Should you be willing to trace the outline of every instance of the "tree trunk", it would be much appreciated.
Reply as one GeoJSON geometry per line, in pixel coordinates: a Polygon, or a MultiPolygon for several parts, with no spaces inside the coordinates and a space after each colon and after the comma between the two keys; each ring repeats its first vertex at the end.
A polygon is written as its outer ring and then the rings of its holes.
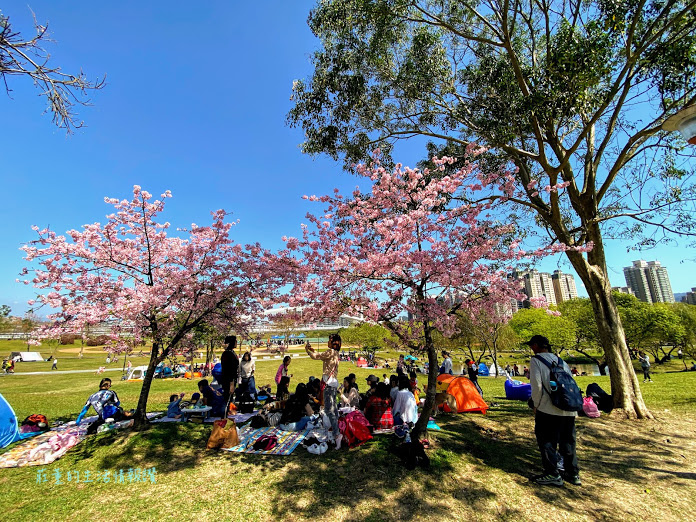
{"type": "Polygon", "coordinates": [[[594,250],[589,252],[587,261],[581,253],[570,251],[566,253],[586,288],[593,309],[610,374],[611,390],[615,408],[623,409],[629,418],[653,418],[644,402],[637,377],[629,353],[622,324],[611,291],[611,286],[607,276],[604,252],[601,243],[601,236],[598,232],[594,250]]]}
{"type": "Polygon", "coordinates": [[[427,389],[425,402],[419,418],[412,431],[411,438],[414,440],[420,440],[421,435],[425,433],[429,419],[435,405],[435,396],[437,392],[437,379],[439,372],[437,357],[437,352],[434,343],[430,326],[426,323],[424,326],[425,347],[427,352],[429,365],[427,389]]]}
{"type": "Polygon", "coordinates": [[[497,359],[498,361],[497,348],[497,340],[493,339],[493,346],[491,351],[492,355],[493,363],[493,368],[495,372],[495,378],[497,379],[499,375],[498,374],[498,366],[497,359]]]}
{"type": "Polygon", "coordinates": [[[153,342],[150,359],[143,383],[134,417],[134,429],[142,429],[148,425],[147,415],[147,404],[151,385],[156,367],[163,358],[159,356],[159,345],[153,342]]]}

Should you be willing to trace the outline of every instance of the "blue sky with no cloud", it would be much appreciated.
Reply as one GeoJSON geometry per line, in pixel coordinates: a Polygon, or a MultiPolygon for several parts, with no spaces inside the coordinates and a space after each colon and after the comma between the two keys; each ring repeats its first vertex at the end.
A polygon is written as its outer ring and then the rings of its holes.
{"type": "MultiPolygon", "coordinates": [[[[31,34],[31,7],[40,22],[47,22],[55,43],[48,45],[54,63],[70,73],[82,68],[90,78],[107,75],[107,87],[92,95],[93,106],[78,109],[87,126],[69,137],[51,124],[49,114],[42,114],[46,103],[27,78],[10,78],[11,95],[0,94],[0,180],[3,194],[0,212],[0,304],[10,304],[14,314],[21,314],[34,291],[14,281],[24,264],[19,247],[34,237],[30,225],[48,226],[59,232],[103,219],[110,208],[103,203],[103,196],[128,198],[134,183],[155,194],[172,190],[165,219],[177,226],[208,223],[210,211],[222,207],[241,220],[234,234],[238,242],[258,241],[270,248],[280,248],[282,235],[297,235],[305,213],[320,208],[301,199],[302,194],[325,194],[335,187],[349,192],[358,181],[329,158],[304,156],[299,149],[302,132],[285,126],[293,79],[310,76],[309,56],[318,44],[305,23],[313,0],[246,2],[69,2],[41,0],[3,3],[3,14],[10,17],[15,29],[31,34]]],[[[640,254],[626,252],[626,244],[608,243],[611,284],[625,286],[622,270],[633,258],[657,259],[667,266],[675,293],[695,286],[693,254],[679,248],[662,248],[640,254]]],[[[412,166],[423,156],[422,144],[414,142],[400,147],[396,159],[412,166]]],[[[540,269],[572,271],[560,256],[546,260],[540,269]]]]}

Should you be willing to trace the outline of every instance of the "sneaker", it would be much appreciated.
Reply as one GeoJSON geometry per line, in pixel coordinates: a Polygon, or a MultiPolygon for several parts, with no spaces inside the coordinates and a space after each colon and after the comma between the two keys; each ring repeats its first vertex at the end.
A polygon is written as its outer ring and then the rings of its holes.
{"type": "Polygon", "coordinates": [[[546,475],[541,475],[534,478],[532,481],[539,485],[544,485],[563,486],[563,479],[560,475],[544,474],[546,475]]]}
{"type": "Polygon", "coordinates": [[[323,454],[328,450],[328,446],[326,442],[323,442],[319,444],[318,449],[318,453],[316,453],[320,455],[323,454]]]}
{"type": "Polygon", "coordinates": [[[580,477],[576,474],[577,475],[563,475],[563,477],[564,481],[576,486],[581,486],[582,484],[580,477]]]}
{"type": "Polygon", "coordinates": [[[320,453],[320,448],[318,444],[311,444],[307,449],[308,452],[312,454],[319,455],[320,453]]]}

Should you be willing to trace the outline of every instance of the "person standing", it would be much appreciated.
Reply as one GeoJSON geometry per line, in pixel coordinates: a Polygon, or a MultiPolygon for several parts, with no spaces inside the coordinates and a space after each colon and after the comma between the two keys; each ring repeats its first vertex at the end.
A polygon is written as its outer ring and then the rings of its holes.
{"type": "Polygon", "coordinates": [[[468,358],[465,363],[467,367],[467,373],[468,377],[473,383],[481,396],[483,398],[483,393],[478,382],[478,370],[474,368],[474,362],[468,358]]]}
{"type": "Polygon", "coordinates": [[[286,355],[278,369],[275,378],[275,382],[279,388],[281,380],[284,376],[288,378],[288,383],[292,375],[288,373],[288,369],[292,359],[290,355],[286,355]]]}
{"type": "Polygon", "coordinates": [[[403,354],[400,354],[396,369],[397,370],[397,374],[398,376],[402,375],[406,375],[406,369],[405,358],[403,354]]]}
{"type": "MultiPolygon", "coordinates": [[[[540,485],[562,486],[565,480],[574,485],[581,485],[576,450],[576,442],[575,419],[578,412],[562,410],[552,403],[549,392],[551,385],[551,373],[548,367],[536,358],[542,358],[551,363],[557,362],[561,359],[551,353],[550,343],[546,337],[539,335],[534,335],[527,343],[535,354],[530,363],[530,380],[535,417],[535,433],[541,456],[544,473],[534,478],[534,482],[540,485]],[[561,457],[563,462],[563,477],[559,471],[559,466],[561,457]]],[[[566,372],[570,373],[570,369],[565,362],[561,361],[566,372]]]]}
{"type": "Polygon", "coordinates": [[[440,374],[445,374],[452,375],[453,373],[452,361],[448,352],[443,350],[442,353],[443,359],[443,363],[440,369],[440,374]]]}
{"type": "Polygon", "coordinates": [[[255,363],[251,355],[251,350],[244,353],[240,365],[241,387],[242,391],[247,390],[250,395],[255,399],[257,395],[255,383],[255,363]]]}
{"type": "Polygon", "coordinates": [[[52,366],[52,370],[56,370],[57,368],[57,364],[58,360],[56,357],[53,361],[52,366]]]}
{"type": "Polygon", "coordinates": [[[235,352],[237,341],[236,336],[232,335],[227,335],[225,339],[226,346],[221,358],[221,373],[218,381],[221,387],[222,394],[226,408],[229,403],[230,398],[234,391],[238,380],[239,360],[235,352]]]}
{"type": "Polygon", "coordinates": [[[330,334],[328,344],[329,349],[321,353],[316,352],[311,346],[308,341],[305,345],[305,349],[310,358],[323,361],[322,379],[321,386],[323,390],[324,406],[324,410],[330,421],[332,428],[332,435],[336,444],[337,449],[340,448],[341,437],[338,427],[338,413],[336,399],[337,390],[339,385],[337,377],[338,373],[339,357],[342,341],[339,334],[330,334]]]}
{"type": "Polygon", "coordinates": [[[644,375],[644,382],[648,381],[649,382],[653,382],[651,378],[650,371],[650,365],[651,367],[649,356],[646,352],[640,352],[638,358],[642,368],[644,375]]]}

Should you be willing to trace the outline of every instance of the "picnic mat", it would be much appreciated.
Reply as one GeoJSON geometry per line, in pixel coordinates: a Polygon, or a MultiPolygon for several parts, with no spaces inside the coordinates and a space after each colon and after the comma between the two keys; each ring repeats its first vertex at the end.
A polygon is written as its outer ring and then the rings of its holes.
{"type": "MultiPolygon", "coordinates": [[[[39,434],[17,445],[8,451],[0,455],[0,468],[9,468],[42,465],[47,465],[62,457],[67,451],[86,439],[88,425],[97,419],[96,415],[84,419],[80,425],[76,425],[74,421],[65,424],[54,428],[49,431],[39,434]]],[[[130,426],[133,421],[129,420],[112,424],[114,429],[119,429],[130,426]]],[[[161,414],[160,412],[146,414],[149,419],[161,414]]]]}
{"type": "Polygon", "coordinates": [[[294,450],[305,438],[311,430],[307,429],[297,432],[287,432],[282,430],[277,427],[264,427],[255,429],[248,425],[239,430],[239,435],[240,443],[236,446],[226,449],[226,451],[265,455],[281,455],[286,456],[291,454],[294,450]],[[253,445],[256,440],[264,434],[275,435],[278,439],[278,444],[272,449],[268,451],[257,451],[253,449],[253,445]]]}
{"type": "Polygon", "coordinates": [[[233,415],[229,415],[228,418],[232,420],[237,424],[241,424],[245,422],[255,415],[257,415],[259,410],[257,410],[250,413],[240,414],[242,413],[235,414],[233,415]]]}

